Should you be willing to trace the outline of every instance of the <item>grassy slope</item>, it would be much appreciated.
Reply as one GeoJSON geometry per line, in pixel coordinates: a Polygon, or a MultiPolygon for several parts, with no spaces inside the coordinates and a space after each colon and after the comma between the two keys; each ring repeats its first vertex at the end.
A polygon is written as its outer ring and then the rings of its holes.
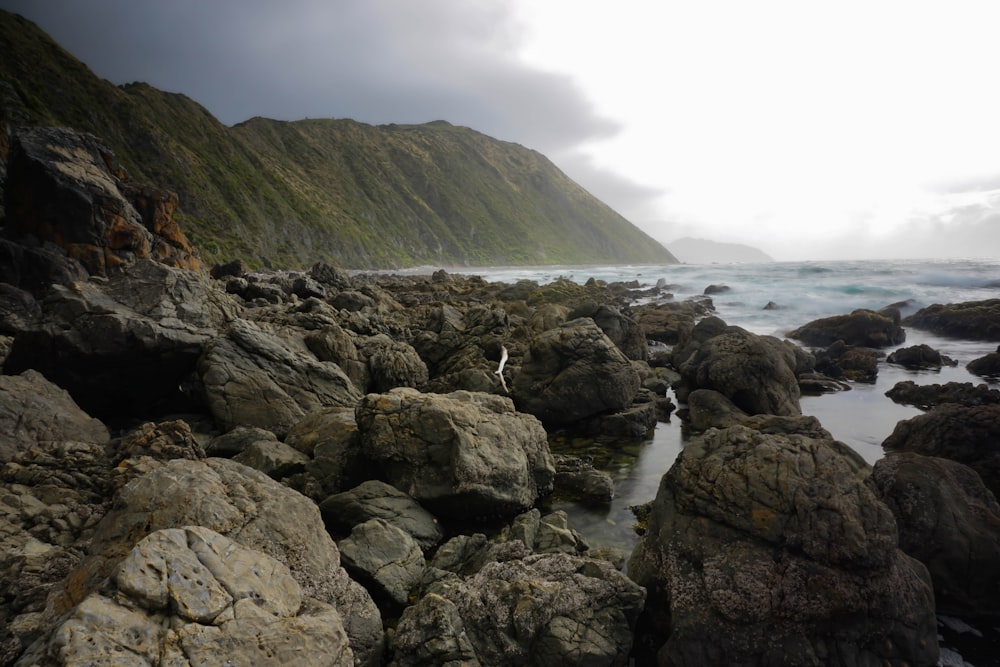
{"type": "Polygon", "coordinates": [[[320,259],[350,267],[389,267],[421,264],[472,265],[502,264],[676,262],[667,250],[577,185],[537,152],[440,121],[418,126],[373,126],[347,120],[309,120],[286,122],[255,118],[232,128],[220,124],[208,111],[184,95],[163,92],[145,84],[114,85],[100,79],[27,20],[0,11],[0,120],[10,124],[59,124],[94,133],[107,141],[135,180],[177,191],[181,198],[180,222],[208,263],[240,257],[254,264],[266,259],[279,266],[302,267],[320,259]]]}

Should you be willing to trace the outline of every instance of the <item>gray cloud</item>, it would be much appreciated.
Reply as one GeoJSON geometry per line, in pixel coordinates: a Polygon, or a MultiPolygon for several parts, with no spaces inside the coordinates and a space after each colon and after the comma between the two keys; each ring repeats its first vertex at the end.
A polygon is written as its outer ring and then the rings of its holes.
{"type": "Polygon", "coordinates": [[[337,0],[288,0],[278,3],[255,0],[174,0],[158,3],[129,0],[1,0],[0,5],[34,21],[101,76],[117,84],[143,80],[161,89],[184,93],[205,106],[225,124],[233,124],[257,115],[287,120],[309,117],[344,117],[371,123],[417,123],[441,119],[549,153],[564,151],[584,141],[611,136],[619,130],[615,123],[597,115],[576,84],[566,76],[539,71],[520,64],[513,55],[522,30],[508,2],[457,3],[446,0],[337,0]]]}

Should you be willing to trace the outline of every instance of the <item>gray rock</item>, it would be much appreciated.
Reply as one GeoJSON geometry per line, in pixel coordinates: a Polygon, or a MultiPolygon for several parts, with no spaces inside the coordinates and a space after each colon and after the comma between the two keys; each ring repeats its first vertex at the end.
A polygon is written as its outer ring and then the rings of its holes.
{"type": "Polygon", "coordinates": [[[155,424],[150,422],[145,423],[126,434],[118,443],[116,457],[118,461],[135,457],[146,456],[162,461],[178,458],[183,458],[196,460],[205,458],[205,451],[192,432],[190,427],[184,420],[173,420],[155,424]]]}
{"type": "Polygon", "coordinates": [[[496,666],[574,664],[625,666],[629,661],[633,628],[644,601],[644,591],[606,562],[562,554],[543,554],[489,564],[464,581],[454,583],[438,594],[425,596],[402,612],[395,639],[395,662],[399,665],[445,664],[446,660],[464,660],[470,663],[496,666]]]}
{"type": "Polygon", "coordinates": [[[237,426],[223,434],[213,437],[205,448],[208,456],[231,458],[243,451],[254,442],[278,442],[277,438],[271,431],[255,427],[237,426]]]}
{"type": "Polygon", "coordinates": [[[239,425],[260,427],[272,431],[281,439],[290,428],[308,413],[330,406],[354,407],[360,398],[359,392],[336,364],[318,361],[315,357],[295,350],[257,324],[242,320],[233,320],[224,336],[216,339],[207,345],[198,365],[210,410],[218,422],[226,429],[239,425]]]}
{"type": "Polygon", "coordinates": [[[827,347],[839,340],[848,346],[880,348],[902,344],[906,337],[905,330],[900,326],[898,309],[895,313],[873,311],[866,309],[858,309],[848,314],[829,317],[815,320],[787,333],[787,337],[802,341],[806,345],[817,347],[827,347]]]}
{"type": "Polygon", "coordinates": [[[319,504],[319,508],[328,524],[340,530],[349,531],[358,525],[375,518],[381,519],[401,529],[413,538],[425,551],[436,545],[443,539],[443,532],[439,521],[411,497],[388,484],[371,479],[348,491],[330,496],[319,504]]]}
{"type": "Polygon", "coordinates": [[[361,345],[361,353],[366,357],[370,380],[368,391],[378,393],[385,392],[397,387],[405,387],[422,388],[428,382],[428,370],[426,365],[411,345],[400,341],[394,341],[384,334],[364,339],[361,345]]]}
{"type": "Polygon", "coordinates": [[[568,424],[600,413],[620,410],[630,405],[639,388],[639,376],[627,358],[590,318],[581,318],[567,322],[556,329],[544,332],[533,341],[523,360],[519,371],[514,377],[511,389],[520,410],[533,414],[547,424],[558,425],[568,424]]]}
{"type": "Polygon", "coordinates": [[[933,666],[938,653],[934,599],[926,567],[898,550],[895,517],[865,484],[870,468],[842,443],[793,435],[767,435],[738,425],[724,430],[712,430],[688,444],[662,480],[648,518],[646,530],[629,561],[629,575],[652,592],[646,608],[651,624],[640,641],[673,665],[735,664],[842,665],[877,664],[883,660],[933,666]],[[669,632],[658,619],[669,619],[669,632]]]}
{"type": "Polygon", "coordinates": [[[648,344],[637,322],[614,306],[590,301],[579,305],[570,312],[567,319],[576,319],[582,317],[590,317],[625,355],[628,359],[645,361],[648,357],[648,344]]]}
{"type": "Polygon", "coordinates": [[[880,498],[893,511],[898,525],[900,548],[927,566],[934,584],[936,606],[939,612],[967,618],[984,617],[996,621],[1000,614],[1000,505],[972,469],[955,461],[905,452],[889,453],[876,463],[870,479],[880,498]]]}
{"type": "Polygon", "coordinates": [[[418,543],[406,532],[385,520],[375,518],[355,526],[348,537],[338,542],[344,567],[358,580],[369,585],[375,597],[403,606],[407,603],[411,591],[415,589],[420,580],[425,564],[422,551],[418,543]]]}
{"type": "Polygon", "coordinates": [[[320,501],[331,495],[350,489],[371,476],[372,466],[363,455],[353,408],[332,407],[311,413],[293,426],[284,439],[287,444],[312,457],[305,465],[306,472],[319,488],[314,499],[320,501]]]}
{"type": "Polygon", "coordinates": [[[554,468],[544,429],[535,417],[516,412],[510,399],[493,395],[460,391],[445,395],[423,394],[404,387],[382,395],[370,394],[362,402],[357,412],[363,450],[392,485],[405,492],[437,515],[458,518],[512,514],[531,507],[539,496],[551,491],[554,468]]]}
{"type": "Polygon", "coordinates": [[[264,553],[248,549],[209,529],[191,526],[157,531],[140,541],[120,564],[111,580],[114,590],[89,595],[57,623],[50,635],[33,645],[17,665],[147,664],[196,665],[212,664],[297,665],[349,665],[355,662],[339,613],[332,607],[314,601],[304,605],[302,590],[285,565],[264,553]]]}
{"type": "Polygon", "coordinates": [[[556,471],[555,484],[556,491],[560,496],[584,502],[588,504],[601,505],[610,503],[614,496],[614,482],[608,473],[595,469],[593,464],[577,457],[558,455],[555,458],[556,471]]]}
{"type": "Polygon", "coordinates": [[[263,472],[273,478],[279,480],[304,470],[310,459],[307,455],[288,445],[279,441],[257,440],[252,442],[241,452],[235,456],[233,460],[263,472]]]}

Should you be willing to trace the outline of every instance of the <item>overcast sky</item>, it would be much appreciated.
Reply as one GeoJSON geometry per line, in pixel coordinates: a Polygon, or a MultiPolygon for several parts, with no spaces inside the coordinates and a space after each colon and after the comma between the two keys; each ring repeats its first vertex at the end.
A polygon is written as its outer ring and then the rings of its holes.
{"type": "Polygon", "coordinates": [[[946,256],[1000,256],[1000,98],[996,70],[1000,60],[1000,2],[944,1],[674,0],[293,0],[0,0],[0,6],[33,20],[99,75],[117,84],[139,81],[192,97],[228,125],[259,115],[286,120],[321,117],[351,118],[368,123],[417,123],[443,119],[543,152],[575,180],[660,241],[689,236],[754,245],[780,260],[946,256]]]}

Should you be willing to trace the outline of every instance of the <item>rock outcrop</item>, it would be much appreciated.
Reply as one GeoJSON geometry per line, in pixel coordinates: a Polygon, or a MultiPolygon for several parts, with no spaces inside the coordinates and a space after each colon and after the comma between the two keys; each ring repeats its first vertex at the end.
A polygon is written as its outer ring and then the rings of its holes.
{"type": "Polygon", "coordinates": [[[840,340],[849,346],[881,348],[902,344],[905,340],[905,331],[900,325],[897,311],[890,313],[865,309],[859,309],[848,314],[823,318],[808,323],[786,334],[790,338],[802,341],[806,345],[818,347],[826,347],[840,340]]]}
{"type": "Polygon", "coordinates": [[[943,305],[935,304],[921,309],[904,319],[903,325],[932,332],[939,335],[974,340],[995,341],[1000,342],[1000,298],[943,305]]]}
{"type": "Polygon", "coordinates": [[[898,550],[894,516],[864,483],[868,467],[851,449],[833,440],[763,434],[740,426],[710,431],[686,447],[664,478],[649,511],[646,531],[630,560],[629,575],[650,591],[645,613],[648,624],[637,640],[664,665],[740,664],[827,665],[879,664],[884,661],[930,666],[937,663],[938,654],[934,599],[926,567],[898,550]]]}

